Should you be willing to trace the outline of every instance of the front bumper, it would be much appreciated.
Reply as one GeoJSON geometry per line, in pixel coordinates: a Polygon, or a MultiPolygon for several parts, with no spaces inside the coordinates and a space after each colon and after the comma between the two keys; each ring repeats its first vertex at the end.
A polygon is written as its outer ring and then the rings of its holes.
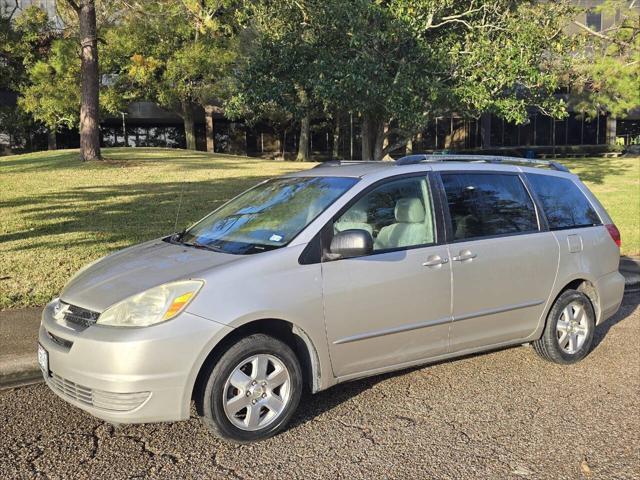
{"type": "Polygon", "coordinates": [[[40,344],[47,350],[49,359],[49,372],[43,372],[46,383],[61,398],[99,418],[112,423],[138,423],[181,420],[189,417],[191,394],[196,376],[204,360],[215,344],[229,332],[231,328],[204,318],[184,312],[174,319],[154,326],[138,328],[120,328],[95,325],[82,329],[54,320],[53,307],[50,303],[43,311],[39,337],[40,344]]]}

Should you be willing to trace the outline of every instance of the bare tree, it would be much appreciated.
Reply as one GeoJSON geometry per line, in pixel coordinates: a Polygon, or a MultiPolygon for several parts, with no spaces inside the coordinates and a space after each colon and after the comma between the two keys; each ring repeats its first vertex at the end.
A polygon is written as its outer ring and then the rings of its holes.
{"type": "Polygon", "coordinates": [[[101,159],[99,127],[99,75],[95,0],[65,0],[78,15],[81,64],[81,88],[80,129],[80,157],[82,161],[95,160],[101,159]]]}

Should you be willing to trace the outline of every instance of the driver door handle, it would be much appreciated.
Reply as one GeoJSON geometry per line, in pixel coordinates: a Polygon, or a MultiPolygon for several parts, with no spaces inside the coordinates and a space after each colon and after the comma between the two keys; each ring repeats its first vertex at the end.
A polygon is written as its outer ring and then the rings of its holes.
{"type": "Polygon", "coordinates": [[[477,257],[477,254],[473,253],[469,250],[461,250],[458,256],[456,256],[452,257],[452,260],[462,262],[467,260],[471,260],[477,257]]]}
{"type": "Polygon", "coordinates": [[[438,255],[431,255],[433,256],[429,256],[426,262],[422,263],[423,266],[430,267],[438,266],[444,264],[448,263],[449,259],[447,258],[443,258],[438,255]]]}

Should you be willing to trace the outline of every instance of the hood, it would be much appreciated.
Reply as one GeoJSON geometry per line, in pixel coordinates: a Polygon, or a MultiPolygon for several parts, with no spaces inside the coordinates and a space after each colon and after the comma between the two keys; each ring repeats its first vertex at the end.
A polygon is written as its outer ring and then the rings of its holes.
{"type": "Polygon", "coordinates": [[[241,256],[202,250],[169,243],[161,240],[155,240],[128,248],[102,258],[75,276],[64,288],[60,297],[62,301],[94,311],[101,312],[110,306],[124,299],[153,287],[172,281],[199,277],[200,272],[243,258],[241,256]]]}

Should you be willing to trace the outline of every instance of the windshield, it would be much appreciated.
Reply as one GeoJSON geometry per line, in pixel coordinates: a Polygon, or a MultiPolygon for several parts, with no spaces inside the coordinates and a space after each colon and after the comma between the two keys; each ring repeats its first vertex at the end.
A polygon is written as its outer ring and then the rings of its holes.
{"type": "Polygon", "coordinates": [[[291,177],[275,179],[259,184],[207,216],[182,234],[177,240],[181,243],[196,247],[237,254],[255,253],[280,247],[288,243],[332,203],[352,186],[356,183],[357,179],[340,177],[291,177]]]}

